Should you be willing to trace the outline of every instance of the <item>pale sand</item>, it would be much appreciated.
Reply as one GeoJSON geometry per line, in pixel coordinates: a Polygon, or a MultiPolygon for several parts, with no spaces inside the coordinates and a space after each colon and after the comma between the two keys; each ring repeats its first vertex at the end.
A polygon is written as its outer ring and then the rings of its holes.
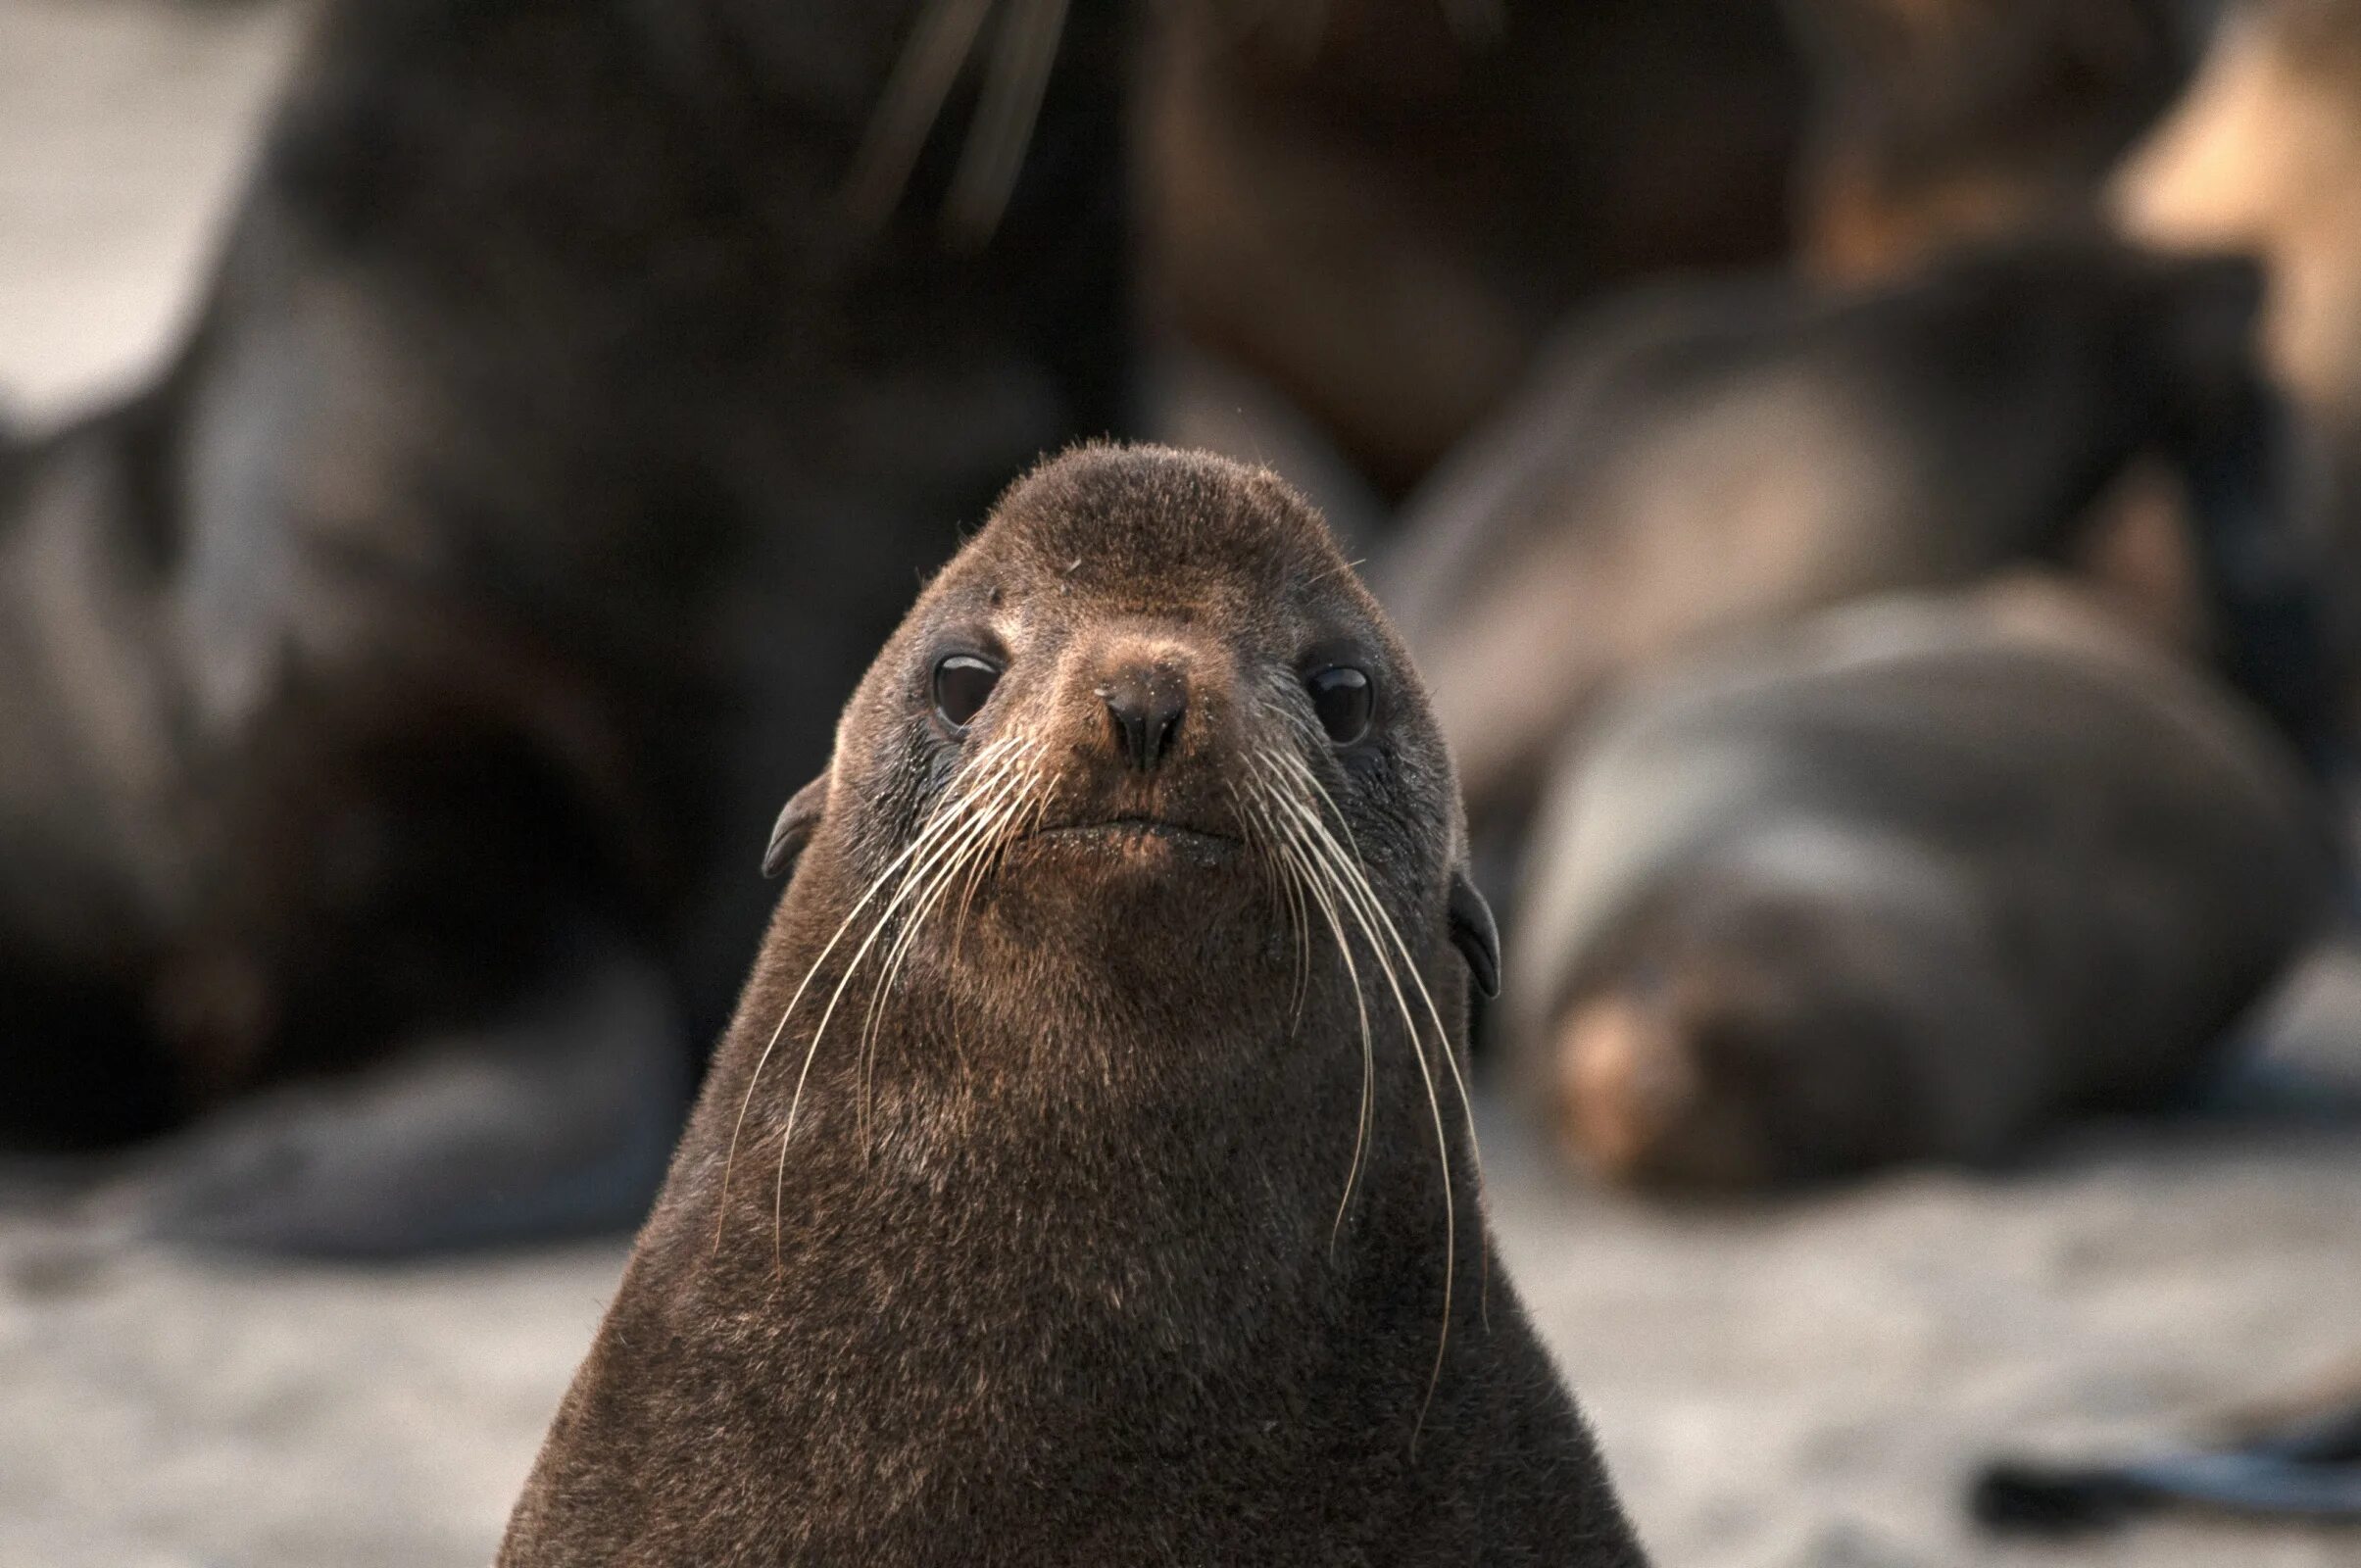
{"type": "MultiPolygon", "coordinates": [[[[1962,1474],[1994,1444],[2138,1443],[2255,1396],[2288,1390],[2361,1357],[2361,1130],[2289,1124],[2115,1129],[2065,1141],[2035,1168],[2003,1178],[1922,1172],[1759,1212],[1673,1213],[1594,1193],[1547,1168],[1517,1127],[1493,1116],[1491,1198],[1516,1278],[1592,1411],[1633,1510],[1665,1568],[1937,1568],[2014,1563],[2290,1568],[2361,1563],[2361,1538],[2155,1527],[2107,1544],[2003,1552],[1966,1533],[1958,1507],[1962,1474]]],[[[615,1280],[619,1247],[389,1271],[270,1270],[101,1250],[55,1233],[23,1197],[0,1212],[0,1568],[438,1567],[485,1562],[542,1429],[615,1280]]],[[[293,29],[284,5],[158,0],[0,0],[0,384],[23,405],[54,412],[151,364],[180,312],[293,29]]],[[[2361,964],[2326,971],[2288,1053],[2348,1061],[2361,1010],[2361,964]]]]}

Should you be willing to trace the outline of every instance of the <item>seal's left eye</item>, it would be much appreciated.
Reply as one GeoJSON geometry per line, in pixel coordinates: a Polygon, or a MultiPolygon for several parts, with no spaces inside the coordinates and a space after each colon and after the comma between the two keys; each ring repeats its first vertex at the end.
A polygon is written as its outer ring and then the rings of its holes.
{"type": "Polygon", "coordinates": [[[1323,669],[1308,678],[1306,686],[1323,728],[1334,744],[1345,747],[1360,739],[1369,729],[1373,707],[1373,688],[1366,673],[1356,668],[1341,665],[1323,669]]]}
{"type": "Polygon", "coordinates": [[[933,677],[933,693],[939,715],[954,730],[963,730],[985,704],[1001,675],[1001,668],[979,656],[951,654],[936,664],[933,677]]]}

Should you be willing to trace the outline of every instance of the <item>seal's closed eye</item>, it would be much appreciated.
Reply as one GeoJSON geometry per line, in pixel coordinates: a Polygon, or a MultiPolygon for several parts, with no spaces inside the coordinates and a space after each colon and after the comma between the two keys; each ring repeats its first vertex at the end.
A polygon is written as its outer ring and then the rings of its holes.
{"type": "Polygon", "coordinates": [[[762,861],[762,872],[767,877],[775,877],[791,869],[822,818],[827,799],[828,775],[823,773],[790,799],[777,819],[762,861]]]}

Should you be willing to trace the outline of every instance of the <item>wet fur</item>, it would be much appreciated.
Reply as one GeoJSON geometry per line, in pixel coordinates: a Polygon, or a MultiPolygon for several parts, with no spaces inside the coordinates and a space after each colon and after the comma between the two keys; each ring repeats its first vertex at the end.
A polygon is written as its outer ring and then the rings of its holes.
{"type": "MultiPolygon", "coordinates": [[[[1638,1563],[1581,1420],[1491,1254],[1452,1084],[1420,1081],[1409,1040],[1426,1016],[1354,983],[1273,873],[1241,789],[1263,748],[1296,755],[1330,798],[1448,1037],[1428,1047],[1463,1051],[1466,996],[1452,888],[1464,877],[1451,771],[1405,658],[1315,516],[1271,475],[1165,451],[1094,449],[1057,461],[1018,485],[887,645],[845,714],[830,773],[783,817],[773,858],[796,867],[730,1033],[612,1311],[554,1426],[500,1556],[505,1566],[648,1561],[1638,1563]],[[1226,837],[1172,846],[1034,837],[1004,842],[971,895],[916,933],[895,985],[855,979],[849,1018],[878,996],[874,1036],[796,1006],[851,973],[861,900],[979,775],[1046,791],[1011,822],[1053,828],[1143,812],[1226,837]],[[1097,688],[1140,659],[1185,672],[1190,696],[1174,751],[1151,776],[1119,764],[1097,688]],[[1376,740],[1347,753],[1312,744],[1301,663],[1349,650],[1382,690],[1376,740]],[[1008,670],[963,740],[929,717],[928,672],[943,650],[992,636],[1008,670]]],[[[1371,930],[1337,930],[1371,978],[1371,930]]]]}

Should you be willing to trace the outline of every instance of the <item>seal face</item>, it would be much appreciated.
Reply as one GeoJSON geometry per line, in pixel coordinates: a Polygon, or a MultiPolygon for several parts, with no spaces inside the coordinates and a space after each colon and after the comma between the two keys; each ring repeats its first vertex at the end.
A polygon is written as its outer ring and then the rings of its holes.
{"type": "Polygon", "coordinates": [[[1496,961],[1488,918],[1468,888],[1451,768],[1407,659],[1313,513],[1271,474],[1160,449],[1087,449],[1020,482],[891,638],[845,713],[831,769],[783,813],[766,862],[795,876],[617,1300],[561,1413],[510,1529],[503,1563],[860,1561],[1639,1562],[1579,1415],[1489,1256],[1460,1080],[1467,986],[1451,946],[1487,983],[1496,961]]]}

